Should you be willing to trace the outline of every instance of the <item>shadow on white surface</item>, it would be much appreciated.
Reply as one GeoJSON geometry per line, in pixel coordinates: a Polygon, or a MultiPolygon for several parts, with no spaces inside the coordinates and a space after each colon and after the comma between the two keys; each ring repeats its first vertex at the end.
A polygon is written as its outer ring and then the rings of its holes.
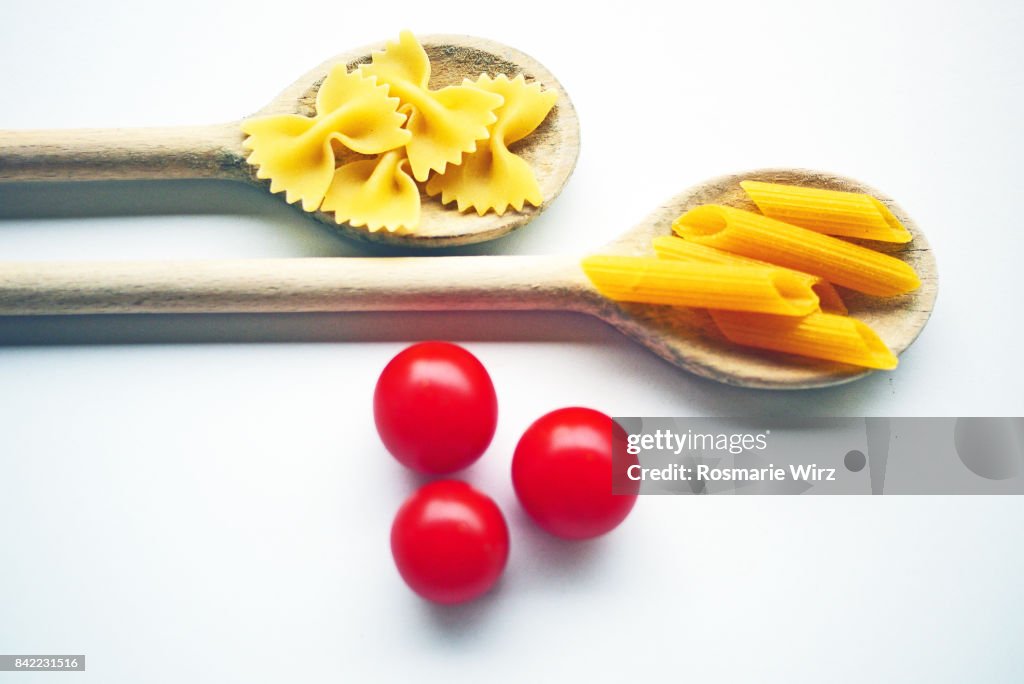
{"type": "Polygon", "coordinates": [[[618,337],[614,331],[595,320],[581,314],[538,312],[423,312],[379,313],[350,312],[337,314],[325,313],[261,314],[84,315],[80,316],[0,317],[0,346],[27,345],[154,344],[335,342],[388,342],[443,338],[471,342],[515,342],[520,341],[595,342],[594,330],[605,330],[606,334],[597,337],[618,337]]]}
{"type": "Polygon", "coordinates": [[[529,568],[529,580],[541,586],[551,586],[571,582],[583,582],[594,573],[603,554],[614,552],[613,546],[606,543],[610,535],[614,535],[614,531],[595,539],[568,541],[555,537],[539,528],[518,505],[510,511],[510,525],[517,530],[517,540],[523,555],[534,567],[529,568]]]}
{"type": "Polygon", "coordinates": [[[484,626],[489,618],[502,602],[505,582],[503,577],[487,594],[467,603],[452,605],[441,605],[422,600],[422,610],[430,624],[441,632],[445,640],[453,646],[462,641],[471,641],[484,626]]]}
{"type": "MultiPolygon", "coordinates": [[[[0,184],[0,219],[18,219],[23,220],[65,218],[170,215],[263,215],[274,208],[289,209],[281,201],[258,189],[236,182],[220,180],[161,180],[153,181],[17,182],[0,184]]],[[[294,208],[288,212],[295,218],[301,217],[294,208]]]]}
{"type": "Polygon", "coordinates": [[[803,415],[867,415],[879,394],[891,391],[890,374],[877,373],[852,383],[830,388],[794,392],[750,389],[727,386],[681,371],[623,336],[606,323],[582,314],[559,312],[433,312],[361,313],[334,314],[122,315],[15,317],[0,317],[0,348],[146,345],[390,343],[442,339],[463,343],[553,343],[577,348],[576,358],[588,357],[611,374],[628,374],[648,392],[668,398],[676,397],[680,416],[692,411],[700,415],[782,416],[803,415]]]}
{"type": "Polygon", "coordinates": [[[478,631],[492,619],[496,611],[507,610],[500,607],[509,598],[531,590],[545,594],[571,591],[571,585],[584,586],[589,582],[597,580],[601,568],[600,557],[615,552],[605,541],[607,537],[574,542],[558,539],[544,532],[533,523],[517,504],[506,508],[509,526],[513,536],[512,552],[516,558],[510,559],[509,569],[495,587],[481,598],[465,604],[446,606],[423,601],[423,610],[430,624],[440,630],[447,641],[472,641],[479,638],[478,631]]]}
{"type": "MultiPolygon", "coordinates": [[[[286,205],[281,194],[271,195],[268,190],[226,180],[162,180],[154,181],[23,182],[19,183],[0,183],[0,237],[4,237],[5,221],[35,223],[35,230],[45,230],[47,224],[59,225],[63,231],[69,226],[63,221],[81,219],[168,217],[237,217],[267,225],[287,238],[291,253],[276,256],[367,256],[458,255],[513,253],[525,234],[543,229],[543,224],[555,221],[541,216],[505,237],[483,243],[449,248],[413,248],[385,246],[346,238],[332,228],[309,217],[296,205],[286,205]]],[[[87,238],[90,224],[82,221],[78,239],[87,238]]],[[[140,242],[145,239],[145,230],[138,232],[140,242]]],[[[556,203],[544,215],[556,208],[556,203]]],[[[452,218],[458,215],[453,209],[452,218]]]]}

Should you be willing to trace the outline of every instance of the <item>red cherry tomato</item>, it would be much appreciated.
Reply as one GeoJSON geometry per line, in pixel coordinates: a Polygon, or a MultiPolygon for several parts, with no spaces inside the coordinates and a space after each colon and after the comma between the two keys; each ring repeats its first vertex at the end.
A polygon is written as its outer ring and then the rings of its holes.
{"type": "Polygon", "coordinates": [[[513,487],[522,506],[536,523],[551,534],[568,539],[584,539],[598,536],[612,530],[624,520],[635,504],[639,484],[625,479],[627,494],[612,494],[613,468],[612,458],[613,438],[621,439],[625,446],[625,433],[610,417],[593,409],[573,407],[556,410],[540,418],[525,431],[515,450],[512,465],[513,487]]]}
{"type": "Polygon", "coordinates": [[[476,357],[461,347],[446,342],[425,342],[410,346],[392,359],[380,375],[374,394],[374,416],[378,432],[390,453],[404,465],[423,473],[446,474],[466,467],[481,456],[492,440],[497,422],[497,398],[489,374],[476,357]]]}
{"type": "Polygon", "coordinates": [[[437,603],[450,604],[472,600],[489,590],[499,580],[507,561],[510,546],[508,528],[500,510],[492,499],[462,481],[440,480],[423,486],[404,503],[396,515],[391,532],[391,548],[396,565],[404,581],[420,596],[437,603]]]}

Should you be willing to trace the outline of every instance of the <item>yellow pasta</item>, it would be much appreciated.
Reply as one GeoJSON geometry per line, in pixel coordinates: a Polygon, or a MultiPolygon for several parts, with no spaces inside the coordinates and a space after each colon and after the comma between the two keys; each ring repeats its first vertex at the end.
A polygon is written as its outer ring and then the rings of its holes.
{"type": "Polygon", "coordinates": [[[822,277],[830,282],[872,295],[889,296],[908,292],[920,287],[920,281],[912,267],[897,258],[829,236],[740,209],[715,205],[704,205],[688,211],[673,223],[673,230],[685,239],[822,277]]]}
{"type": "Polygon", "coordinates": [[[583,270],[601,294],[614,300],[694,307],[712,307],[726,310],[749,311],[794,316],[809,314],[819,308],[819,300],[807,282],[786,269],[748,265],[726,265],[637,257],[603,256],[588,256],[582,261],[583,270]]]}
{"type": "Polygon", "coordinates": [[[285,192],[286,202],[293,203],[301,200],[304,210],[313,211],[319,207],[333,179],[335,170],[335,155],[332,142],[336,140],[349,149],[362,154],[376,154],[407,144],[411,134],[402,128],[407,117],[397,111],[399,100],[388,96],[388,89],[371,78],[366,78],[356,73],[347,73],[345,67],[339,65],[332,70],[317,91],[316,116],[282,115],[250,119],[243,122],[242,128],[247,137],[243,144],[249,151],[247,162],[257,168],[257,178],[271,179],[270,192],[285,192]]]}
{"type": "Polygon", "coordinates": [[[507,146],[525,137],[535,130],[545,118],[558,98],[555,92],[543,92],[538,84],[527,85],[522,74],[511,80],[503,74],[494,79],[482,74],[476,82],[465,80],[464,85],[500,95],[505,103],[494,112],[498,119],[490,128],[490,136],[475,152],[464,156],[461,165],[449,165],[443,174],[434,175],[425,187],[430,195],[440,194],[443,205],[455,201],[460,212],[473,207],[480,216],[492,209],[501,217],[509,206],[520,212],[526,202],[538,207],[543,199],[538,183],[528,163],[517,155],[509,151],[507,146]]]}
{"type": "Polygon", "coordinates": [[[420,215],[420,194],[415,182],[407,173],[408,161],[402,148],[386,152],[375,159],[351,162],[340,167],[335,171],[334,178],[321,207],[322,211],[333,211],[337,223],[346,223],[355,227],[365,227],[372,233],[384,228],[391,233],[401,229],[412,229],[418,224],[420,215]]]}
{"type": "Polygon", "coordinates": [[[764,215],[824,234],[898,243],[909,243],[913,237],[909,232],[883,203],[867,194],[838,191],[748,180],[739,183],[764,215]]]}
{"type": "Polygon", "coordinates": [[[850,317],[817,312],[803,317],[793,317],[719,311],[710,311],[712,318],[725,337],[736,344],[840,362],[874,369],[891,370],[897,366],[898,360],[872,329],[862,322],[850,317]]]}
{"type": "Polygon", "coordinates": [[[372,62],[358,68],[361,73],[377,77],[381,83],[389,85],[391,95],[399,97],[404,111],[410,112],[406,128],[412,134],[405,147],[414,179],[425,182],[431,170],[442,174],[448,164],[460,164],[463,154],[476,151],[476,141],[488,138],[488,126],[496,121],[494,111],[504,103],[501,95],[465,85],[451,86],[434,91],[428,88],[431,69],[427,54],[411,32],[403,30],[398,41],[387,43],[385,50],[372,54],[372,62]]]}
{"type": "MultiPolygon", "coordinates": [[[[774,266],[765,262],[720,250],[673,236],[660,236],[653,239],[653,247],[660,258],[682,259],[706,263],[729,264],[749,264],[763,266],[774,266]]],[[[805,280],[819,298],[822,311],[831,313],[846,314],[847,309],[838,293],[832,285],[820,277],[798,271],[790,271],[795,275],[805,280]]],[[[781,269],[786,267],[776,266],[781,269]]]]}

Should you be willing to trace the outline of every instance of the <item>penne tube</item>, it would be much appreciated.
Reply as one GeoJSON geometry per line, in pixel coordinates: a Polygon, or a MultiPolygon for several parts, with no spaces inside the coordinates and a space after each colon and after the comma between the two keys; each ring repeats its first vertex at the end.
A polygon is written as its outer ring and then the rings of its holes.
{"type": "Polygon", "coordinates": [[[739,184],[766,216],[821,233],[833,235],[897,243],[911,242],[911,234],[882,202],[867,194],[795,186],[747,180],[739,184]]]}
{"type": "Polygon", "coordinates": [[[673,222],[673,230],[685,239],[822,277],[830,282],[872,295],[887,296],[902,294],[917,289],[921,283],[912,267],[897,258],[829,236],[740,209],[716,205],[705,205],[691,209],[673,222]]]}
{"type": "Polygon", "coordinates": [[[724,265],[640,257],[598,255],[586,257],[582,263],[583,270],[601,294],[613,300],[693,307],[710,307],[727,310],[769,313],[786,316],[802,316],[819,309],[819,299],[807,282],[786,269],[752,265],[724,265]]]}
{"type": "MultiPolygon", "coordinates": [[[[661,258],[689,260],[705,263],[730,264],[747,264],[785,268],[686,240],[679,237],[666,235],[654,238],[653,244],[656,254],[661,258]]],[[[805,280],[819,297],[821,310],[829,313],[848,314],[847,309],[839,294],[831,283],[818,276],[788,269],[797,276],[805,280]]]]}
{"type": "Polygon", "coordinates": [[[896,357],[869,326],[851,317],[816,312],[801,318],[712,310],[710,314],[716,325],[727,339],[739,345],[789,353],[845,363],[874,369],[891,370],[899,364],[896,357]]]}

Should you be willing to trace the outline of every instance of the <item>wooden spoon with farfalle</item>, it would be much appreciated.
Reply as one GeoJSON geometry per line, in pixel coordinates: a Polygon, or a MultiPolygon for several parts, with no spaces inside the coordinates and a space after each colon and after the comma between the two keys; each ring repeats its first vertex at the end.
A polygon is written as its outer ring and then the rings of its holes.
{"type": "MultiPolygon", "coordinates": [[[[557,96],[554,107],[538,128],[511,149],[534,170],[542,198],[539,207],[527,205],[520,211],[509,210],[500,216],[494,213],[459,212],[423,195],[419,225],[412,232],[371,231],[337,222],[332,212],[312,211],[309,215],[356,239],[414,247],[439,247],[463,245],[495,239],[530,222],[558,196],[575,167],[579,151],[579,124],[573,105],[563,87],[543,65],[522,52],[490,40],[467,36],[431,35],[420,41],[431,63],[430,88],[439,88],[476,78],[482,73],[512,77],[523,75],[527,83],[535,83],[557,96]]],[[[247,163],[241,121],[218,125],[172,128],[0,131],[0,182],[192,179],[223,179],[243,182],[269,189],[269,181],[258,179],[255,168],[247,163]]],[[[313,116],[317,93],[328,72],[340,64],[351,70],[370,61],[372,53],[384,50],[384,42],[345,52],[312,69],[248,119],[283,114],[313,116]]],[[[284,193],[274,194],[284,202],[284,193]]]]}

